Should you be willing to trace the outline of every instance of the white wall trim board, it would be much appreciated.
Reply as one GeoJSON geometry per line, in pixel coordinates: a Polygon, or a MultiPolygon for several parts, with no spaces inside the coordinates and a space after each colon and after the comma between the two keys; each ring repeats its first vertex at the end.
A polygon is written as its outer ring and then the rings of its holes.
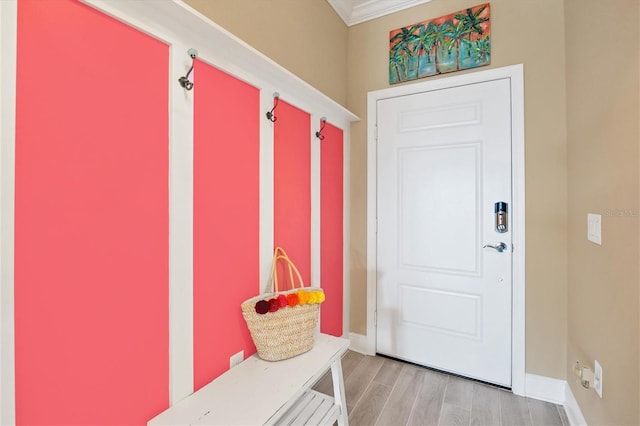
{"type": "MultiPolygon", "coordinates": [[[[344,242],[343,247],[343,305],[349,307],[351,302],[350,295],[350,252],[349,247],[351,246],[350,229],[350,213],[351,215],[350,201],[350,125],[343,129],[343,238],[344,242]]],[[[350,308],[343,311],[343,332],[342,337],[349,338],[350,328],[350,308]]]]}
{"type": "Polygon", "coordinates": [[[561,405],[563,405],[571,426],[586,426],[587,423],[568,383],[564,380],[531,374],[526,374],[525,382],[526,386],[525,397],[561,405]]]}
{"type": "MultiPolygon", "coordinates": [[[[258,292],[260,293],[265,291],[271,272],[274,244],[274,209],[273,202],[267,202],[274,199],[274,166],[273,162],[274,154],[274,123],[269,120],[265,119],[260,122],[260,209],[260,239],[259,243],[260,251],[260,258],[258,292]]],[[[260,111],[269,111],[273,106],[273,93],[276,91],[270,86],[263,88],[260,93],[260,111]]]]}
{"type": "Polygon", "coordinates": [[[15,151],[16,85],[17,1],[0,1],[0,8],[0,74],[0,212],[0,424],[15,424],[15,373],[14,306],[14,239],[15,151]]]}
{"type": "Polygon", "coordinates": [[[565,397],[564,406],[570,425],[575,426],[586,426],[587,423],[584,417],[576,399],[572,392],[571,387],[566,383],[565,392],[565,397]]]}
{"type": "Polygon", "coordinates": [[[345,23],[348,26],[352,25],[351,22],[352,9],[351,5],[346,2],[348,1],[342,0],[327,0],[328,2],[333,8],[338,15],[345,23]]]}
{"type": "Polygon", "coordinates": [[[364,0],[357,1],[353,0],[328,0],[329,4],[333,7],[336,12],[348,26],[354,25],[419,5],[425,3],[432,1],[430,0],[396,0],[392,1],[364,0]]]}
{"type": "Polygon", "coordinates": [[[499,73],[503,70],[511,78],[512,96],[512,209],[513,218],[518,219],[513,221],[513,237],[512,241],[514,249],[512,260],[512,272],[513,276],[512,301],[513,305],[512,314],[512,389],[515,394],[522,395],[525,388],[525,373],[526,369],[525,360],[526,336],[525,323],[526,299],[525,295],[526,281],[526,262],[525,226],[526,220],[525,197],[525,124],[524,101],[524,66],[520,64],[495,70],[499,73]]]}
{"type": "Polygon", "coordinates": [[[530,398],[544,401],[560,405],[564,404],[565,398],[565,393],[566,381],[532,374],[526,374],[525,381],[525,396],[530,398]]]}
{"type": "MultiPolygon", "coordinates": [[[[322,287],[321,266],[321,182],[321,144],[319,139],[315,136],[315,132],[319,129],[320,116],[315,113],[310,113],[310,149],[311,158],[310,173],[311,177],[310,181],[311,185],[310,191],[311,207],[310,228],[311,226],[310,251],[311,260],[310,267],[310,281],[307,285],[322,287]]],[[[322,318],[322,312],[320,312],[318,321],[316,327],[317,332],[320,332],[320,326],[322,318]]]]}
{"type": "Polygon", "coordinates": [[[376,247],[377,225],[377,180],[376,161],[377,155],[376,130],[376,109],[378,100],[451,87],[507,78],[511,83],[512,175],[513,259],[512,320],[512,391],[518,395],[525,395],[525,208],[524,115],[524,90],[523,65],[519,64],[440,79],[374,91],[368,93],[367,164],[367,311],[366,336],[367,342],[364,346],[367,353],[376,353],[376,326],[374,321],[376,305],[377,281],[377,251],[376,247]]]}
{"type": "Polygon", "coordinates": [[[355,333],[349,333],[348,337],[351,343],[349,349],[355,352],[360,353],[364,355],[368,355],[372,356],[375,355],[375,351],[371,352],[368,346],[368,340],[366,335],[355,333]]]}
{"type": "Polygon", "coordinates": [[[187,92],[174,83],[181,76],[185,74],[185,68],[191,66],[191,59],[178,53],[189,48],[175,41],[170,50],[169,97],[169,267],[169,360],[170,369],[169,384],[170,393],[169,400],[171,405],[193,391],[194,376],[193,369],[193,179],[193,163],[194,141],[193,116],[194,111],[193,92],[187,92]]]}
{"type": "Polygon", "coordinates": [[[311,219],[311,281],[309,284],[313,286],[321,286],[322,282],[321,271],[321,225],[320,221],[321,213],[321,142],[315,135],[315,132],[319,130],[320,115],[313,113],[310,116],[310,125],[311,163],[310,171],[311,177],[311,219]]]}

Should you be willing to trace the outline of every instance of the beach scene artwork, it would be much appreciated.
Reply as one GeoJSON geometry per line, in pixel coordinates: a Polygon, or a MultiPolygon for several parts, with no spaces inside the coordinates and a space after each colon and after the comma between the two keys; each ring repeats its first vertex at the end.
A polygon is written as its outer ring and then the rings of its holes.
{"type": "Polygon", "coordinates": [[[428,20],[390,31],[389,38],[389,83],[393,84],[430,76],[488,65],[491,59],[490,44],[490,4],[486,3],[437,18],[428,20]]]}

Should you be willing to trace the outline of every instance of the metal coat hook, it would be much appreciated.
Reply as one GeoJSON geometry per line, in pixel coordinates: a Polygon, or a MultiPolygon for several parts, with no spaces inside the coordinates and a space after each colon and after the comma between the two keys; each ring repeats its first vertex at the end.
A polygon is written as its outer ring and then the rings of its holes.
{"type": "Polygon", "coordinates": [[[274,105],[272,109],[268,112],[266,114],[267,119],[274,123],[278,119],[277,118],[274,113],[275,110],[278,104],[279,98],[279,93],[275,91],[273,95],[274,99],[274,105]]]}
{"type": "Polygon", "coordinates": [[[327,119],[326,117],[321,117],[320,120],[321,126],[319,130],[315,134],[316,137],[321,140],[324,140],[324,135],[322,135],[322,132],[326,125],[327,119]]]}
{"type": "Polygon", "coordinates": [[[194,83],[189,80],[189,76],[193,70],[194,66],[194,62],[198,54],[197,50],[193,48],[190,48],[187,52],[192,59],[192,64],[190,68],[185,76],[179,78],[179,82],[182,87],[189,91],[192,90],[194,83]]]}

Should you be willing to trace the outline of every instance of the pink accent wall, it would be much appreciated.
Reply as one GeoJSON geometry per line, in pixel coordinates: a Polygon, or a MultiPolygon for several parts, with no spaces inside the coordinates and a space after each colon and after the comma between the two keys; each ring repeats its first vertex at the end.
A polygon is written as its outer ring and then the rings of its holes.
{"type": "MultiPolygon", "coordinates": [[[[309,114],[285,102],[280,100],[275,112],[277,119],[274,126],[274,244],[283,248],[296,265],[300,272],[306,286],[310,286],[310,264],[311,254],[310,250],[311,226],[311,187],[310,176],[311,154],[310,134],[311,134],[309,114]]],[[[281,280],[288,287],[288,275],[284,273],[278,276],[286,278],[281,280]]]]}
{"type": "Polygon", "coordinates": [[[321,306],[321,332],[341,337],[343,333],[343,182],[343,133],[341,129],[327,123],[323,131],[324,139],[320,142],[321,148],[321,284],[326,296],[326,300],[321,306]]]}
{"type": "Polygon", "coordinates": [[[194,305],[194,389],[199,389],[229,368],[229,357],[243,349],[246,357],[256,352],[240,310],[241,302],[259,293],[259,120],[262,116],[259,109],[259,90],[201,61],[196,61],[194,72],[194,305]]]}
{"type": "Polygon", "coordinates": [[[18,13],[15,238],[15,292],[16,418],[18,424],[142,424],[168,406],[168,310],[168,46],[79,2],[67,0],[49,1],[19,0],[18,13]]]}

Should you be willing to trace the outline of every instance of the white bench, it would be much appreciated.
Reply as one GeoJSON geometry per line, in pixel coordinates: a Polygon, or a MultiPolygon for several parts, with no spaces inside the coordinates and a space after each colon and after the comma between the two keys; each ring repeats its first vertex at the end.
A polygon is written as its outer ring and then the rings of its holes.
{"type": "Polygon", "coordinates": [[[149,421],[147,425],[275,425],[332,425],[337,419],[339,426],[347,426],[348,422],[341,362],[341,358],[349,346],[349,340],[323,334],[316,334],[314,348],[308,352],[287,360],[272,362],[262,360],[255,354],[149,421]],[[322,394],[310,388],[331,368],[334,391],[334,397],[322,394]]]}

